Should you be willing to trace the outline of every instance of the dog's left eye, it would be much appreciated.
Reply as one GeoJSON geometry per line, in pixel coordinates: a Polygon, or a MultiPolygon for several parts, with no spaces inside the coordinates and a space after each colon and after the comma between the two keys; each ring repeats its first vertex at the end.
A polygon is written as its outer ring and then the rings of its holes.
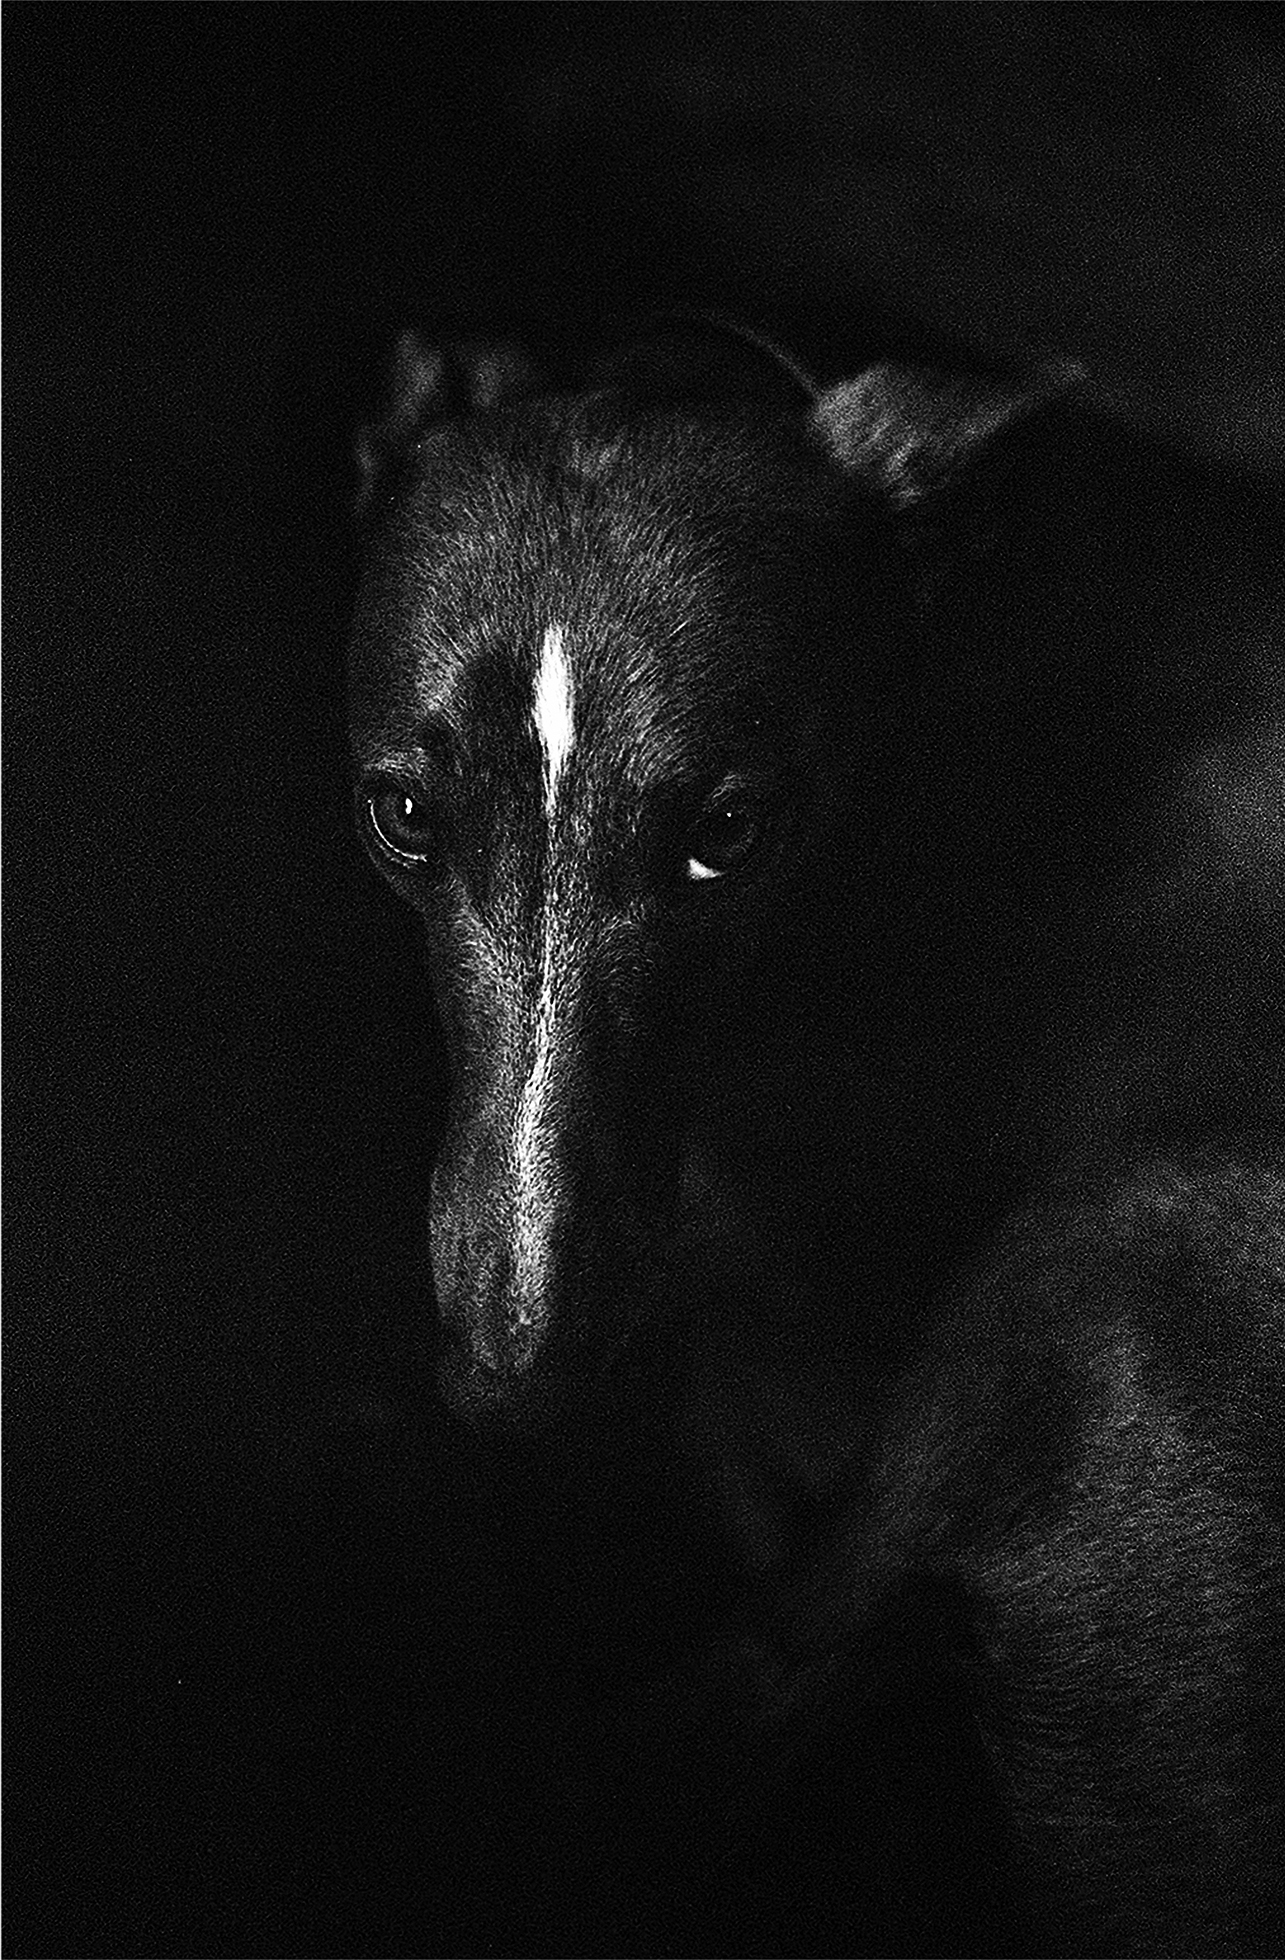
{"type": "Polygon", "coordinates": [[[390,853],[405,862],[420,865],[433,854],[434,844],[430,811],[426,802],[397,785],[385,785],[367,794],[366,806],[369,823],[379,840],[390,853]]]}
{"type": "Polygon", "coordinates": [[[759,841],[763,826],[761,810],[750,798],[737,795],[723,797],[707,808],[687,836],[685,876],[692,881],[718,879],[739,868],[750,856],[759,841]]]}

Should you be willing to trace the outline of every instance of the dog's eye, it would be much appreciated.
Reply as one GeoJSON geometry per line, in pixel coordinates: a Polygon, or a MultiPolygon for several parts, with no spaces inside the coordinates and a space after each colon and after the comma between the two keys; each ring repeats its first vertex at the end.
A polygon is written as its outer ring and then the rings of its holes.
{"type": "Polygon", "coordinates": [[[708,807],[687,836],[685,876],[692,881],[718,879],[739,868],[753,852],[762,832],[762,813],[754,801],[740,794],[723,796],[708,807]]]}
{"type": "Polygon", "coordinates": [[[387,784],[368,793],[366,807],[369,823],[380,842],[392,855],[407,863],[421,864],[433,855],[434,843],[430,811],[426,802],[397,785],[387,784]]]}

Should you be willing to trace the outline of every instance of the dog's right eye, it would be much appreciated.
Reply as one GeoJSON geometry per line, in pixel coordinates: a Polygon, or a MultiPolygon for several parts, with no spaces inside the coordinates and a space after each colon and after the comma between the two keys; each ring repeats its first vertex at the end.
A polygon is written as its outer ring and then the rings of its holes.
{"type": "Polygon", "coordinates": [[[414,866],[422,865],[434,855],[434,838],[431,815],[428,804],[399,785],[388,784],[368,792],[366,799],[366,814],[370,827],[385,850],[402,862],[414,866]]]}

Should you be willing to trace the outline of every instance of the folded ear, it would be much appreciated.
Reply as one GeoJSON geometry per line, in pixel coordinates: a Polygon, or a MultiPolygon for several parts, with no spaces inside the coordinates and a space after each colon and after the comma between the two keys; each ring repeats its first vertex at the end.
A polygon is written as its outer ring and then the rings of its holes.
{"type": "Polygon", "coordinates": [[[358,428],[354,448],[360,479],[355,503],[358,514],[365,512],[383,484],[426,429],[439,422],[494,407],[532,392],[536,384],[535,372],[523,352],[513,343],[471,341],[431,347],[413,330],[400,335],[393,352],[387,401],[381,412],[358,428]]]}
{"type": "Polygon", "coordinates": [[[1068,390],[1083,372],[1070,362],[1043,370],[1028,384],[957,376],[892,365],[879,365],[821,392],[810,417],[811,427],[842,470],[863,482],[897,510],[921,505],[947,486],[1004,429],[1068,390]]]}

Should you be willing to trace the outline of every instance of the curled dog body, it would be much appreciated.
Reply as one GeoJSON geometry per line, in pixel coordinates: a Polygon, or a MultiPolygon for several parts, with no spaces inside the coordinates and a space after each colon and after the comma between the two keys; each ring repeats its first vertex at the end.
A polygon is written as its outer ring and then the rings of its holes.
{"type": "Polygon", "coordinates": [[[976,1706],[1009,1805],[1041,1951],[1244,1952],[1266,1937],[1274,1813],[1271,1631],[1279,1606],[1281,1252],[1279,953],[1285,834],[1281,784],[1280,565],[1260,511],[1201,575],[1188,562],[1209,508],[1177,463],[1131,461],[1108,494],[1057,375],[1016,387],[881,367],[819,391],[756,342],[685,366],[692,327],[629,349],[579,393],[546,394],[516,349],[401,347],[395,404],[361,440],[370,553],[351,646],[357,821],[377,867],[424,918],[431,988],[452,1065],[453,1103],[431,1183],[431,1275],[445,1397],[483,1431],[606,1450],[647,1420],[704,1491],[745,1571],[759,1578],[766,1686],[727,1761],[782,1755],[839,1688],[845,1655],[900,1588],[928,1579],[964,1602],[976,1706]]]}

